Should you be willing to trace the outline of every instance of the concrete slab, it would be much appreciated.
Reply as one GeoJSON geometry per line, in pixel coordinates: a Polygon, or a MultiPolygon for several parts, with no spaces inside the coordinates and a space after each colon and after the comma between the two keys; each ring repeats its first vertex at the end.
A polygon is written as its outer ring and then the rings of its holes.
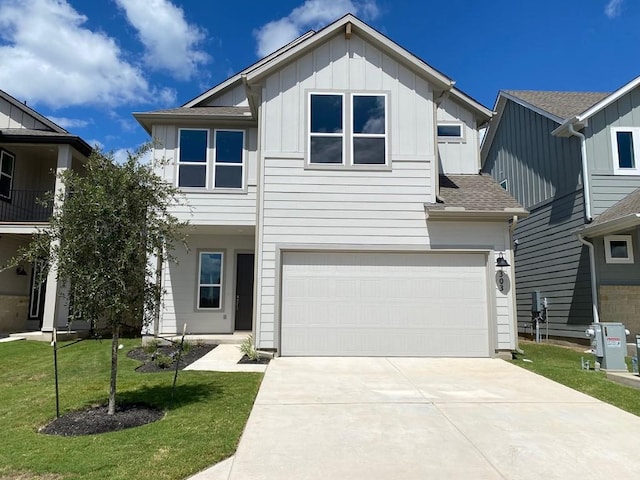
{"type": "Polygon", "coordinates": [[[26,337],[14,336],[3,336],[5,337],[0,337],[0,343],[6,343],[16,341],[26,340],[26,337]]]}
{"type": "Polygon", "coordinates": [[[228,480],[229,475],[234,461],[234,455],[228,458],[203,471],[196,474],[188,478],[187,480],[228,480]]]}
{"type": "Polygon", "coordinates": [[[215,371],[228,372],[265,372],[267,365],[257,364],[238,364],[237,362],[241,359],[243,355],[240,351],[237,344],[220,344],[201,358],[186,367],[185,370],[215,371]]]}
{"type": "Polygon", "coordinates": [[[313,479],[342,478],[375,480],[392,478],[413,479],[436,478],[510,479],[564,479],[635,478],[640,470],[640,459],[634,439],[640,429],[639,418],[503,361],[491,359],[276,358],[269,366],[228,476],[229,480],[254,479],[313,479]]]}

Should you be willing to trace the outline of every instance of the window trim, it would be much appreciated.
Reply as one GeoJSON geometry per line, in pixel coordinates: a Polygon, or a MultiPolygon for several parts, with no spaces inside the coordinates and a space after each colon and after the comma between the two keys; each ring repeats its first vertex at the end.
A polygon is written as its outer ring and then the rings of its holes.
{"type": "Polygon", "coordinates": [[[197,276],[196,283],[197,283],[196,290],[196,311],[222,311],[224,302],[224,285],[225,281],[224,279],[225,253],[220,250],[208,250],[198,250],[198,267],[196,272],[197,276]],[[216,254],[220,255],[220,284],[201,284],[200,279],[201,281],[202,256],[206,254],[216,254]],[[217,307],[201,307],[200,304],[201,297],[200,296],[200,287],[220,287],[219,306],[217,307]]]}
{"type": "Polygon", "coordinates": [[[244,191],[246,183],[246,159],[247,155],[246,148],[246,136],[247,138],[246,130],[242,129],[222,128],[214,128],[213,133],[213,138],[214,140],[212,156],[211,155],[212,169],[211,190],[216,191],[228,191],[233,192],[244,191]],[[238,187],[216,187],[215,185],[216,167],[218,166],[217,157],[217,134],[219,131],[228,132],[242,132],[242,140],[241,163],[236,163],[220,162],[220,166],[240,166],[242,170],[241,181],[241,185],[238,187]]]}
{"type": "Polygon", "coordinates": [[[187,127],[187,128],[178,128],[178,139],[176,151],[177,156],[176,161],[176,166],[175,185],[179,188],[188,191],[196,191],[209,190],[210,188],[209,179],[211,175],[210,172],[210,147],[209,149],[210,141],[210,129],[206,128],[195,128],[187,127]],[[183,131],[202,131],[206,132],[205,162],[184,162],[180,161],[181,151],[180,147],[181,141],[181,135],[183,131]],[[180,187],[180,166],[184,165],[201,166],[204,164],[205,168],[205,186],[201,187],[180,187]]]}
{"type": "Polygon", "coordinates": [[[13,181],[15,174],[15,155],[7,150],[0,148],[0,176],[9,177],[10,181],[9,186],[9,192],[8,196],[2,195],[0,192],[0,200],[8,202],[11,202],[12,198],[13,185],[13,181]],[[12,174],[8,175],[2,171],[2,164],[4,160],[5,156],[11,158],[12,164],[11,173],[12,174]]]}
{"type": "Polygon", "coordinates": [[[436,121],[436,135],[439,143],[444,143],[448,142],[457,143],[466,142],[464,123],[460,121],[436,121]],[[458,126],[460,129],[460,135],[454,136],[450,136],[444,135],[442,136],[438,134],[438,126],[458,126]]]}
{"type": "MultiPolygon", "coordinates": [[[[390,100],[390,91],[357,91],[311,89],[306,91],[306,129],[305,136],[306,143],[304,156],[305,162],[305,169],[354,170],[390,170],[392,161],[390,147],[391,140],[390,127],[391,123],[390,100]],[[370,138],[385,138],[385,164],[353,164],[353,100],[354,96],[383,96],[385,100],[385,134],[375,134],[370,138]],[[342,163],[321,163],[311,162],[311,99],[312,95],[339,95],[343,97],[342,108],[343,133],[339,134],[316,134],[316,136],[341,136],[343,140],[342,163]]],[[[354,134],[358,137],[365,138],[368,134],[354,134]]]]}
{"type": "Polygon", "coordinates": [[[611,137],[612,159],[613,163],[613,171],[615,175],[640,175],[640,127],[610,127],[611,137]],[[628,168],[620,167],[620,161],[618,151],[617,132],[629,132],[632,134],[633,150],[635,164],[635,168],[628,168]]]}
{"type": "Polygon", "coordinates": [[[509,183],[507,178],[505,178],[499,182],[499,186],[505,190],[506,191],[508,191],[508,183],[509,183]]]}
{"type": "Polygon", "coordinates": [[[605,260],[607,264],[634,264],[633,246],[632,235],[628,234],[626,235],[613,235],[605,236],[604,240],[605,260]],[[621,241],[626,242],[627,251],[628,255],[624,258],[612,257],[611,252],[611,242],[619,242],[621,241]]]}

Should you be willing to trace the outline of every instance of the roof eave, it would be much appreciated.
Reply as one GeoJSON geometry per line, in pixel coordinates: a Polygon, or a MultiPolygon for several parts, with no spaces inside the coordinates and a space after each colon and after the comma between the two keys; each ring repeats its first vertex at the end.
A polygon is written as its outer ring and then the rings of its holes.
{"type": "Polygon", "coordinates": [[[36,135],[3,135],[0,129],[0,141],[5,143],[22,144],[55,145],[62,145],[66,144],[71,146],[81,154],[88,157],[94,149],[85,141],[81,137],[70,134],[62,134],[59,136],[44,135],[40,136],[36,135]]]}
{"type": "Polygon", "coordinates": [[[163,113],[135,112],[131,113],[141,126],[151,135],[153,124],[163,123],[182,123],[186,122],[197,123],[202,123],[214,121],[219,121],[248,124],[255,123],[255,120],[249,111],[247,115],[218,114],[214,115],[190,114],[163,113]]]}
{"type": "Polygon", "coordinates": [[[527,210],[519,208],[506,208],[502,210],[468,210],[462,207],[446,207],[443,209],[431,209],[429,205],[425,205],[428,220],[452,220],[456,221],[460,220],[469,221],[486,221],[509,220],[516,216],[523,219],[530,214],[527,210]]]}
{"type": "Polygon", "coordinates": [[[573,232],[574,234],[589,237],[595,237],[618,232],[624,230],[630,229],[640,225],[640,213],[635,213],[595,225],[591,224],[584,227],[573,232]]]}

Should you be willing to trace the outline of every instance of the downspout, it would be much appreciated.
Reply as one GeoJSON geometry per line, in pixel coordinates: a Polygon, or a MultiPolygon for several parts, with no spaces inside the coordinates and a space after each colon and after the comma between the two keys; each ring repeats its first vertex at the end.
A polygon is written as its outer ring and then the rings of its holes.
{"type": "Polygon", "coordinates": [[[594,323],[599,323],[597,288],[596,277],[595,262],[594,245],[590,242],[585,239],[581,233],[577,233],[577,237],[580,242],[588,247],[589,251],[590,269],[591,288],[592,298],[592,311],[593,319],[594,323]]]}
{"type": "Polygon", "coordinates": [[[573,123],[568,123],[568,130],[571,135],[576,136],[580,138],[581,144],[582,179],[583,183],[583,190],[585,209],[585,219],[586,223],[591,223],[593,219],[591,213],[590,183],[590,178],[588,168],[586,148],[586,139],[583,133],[575,131],[573,123]]]}

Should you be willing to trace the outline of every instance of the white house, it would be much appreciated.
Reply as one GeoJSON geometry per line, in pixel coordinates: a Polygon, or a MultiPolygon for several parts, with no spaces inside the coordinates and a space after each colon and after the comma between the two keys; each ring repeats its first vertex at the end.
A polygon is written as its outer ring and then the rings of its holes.
{"type": "Polygon", "coordinates": [[[512,267],[495,267],[498,256],[513,264],[510,225],[527,212],[488,176],[480,175],[478,129],[488,122],[492,112],[454,87],[453,81],[352,15],[347,15],[319,31],[308,33],[177,109],[133,114],[159,145],[153,155],[171,161],[160,173],[183,190],[191,207],[174,212],[194,225],[189,253],[179,254],[179,262],[165,265],[162,280],[167,293],[156,331],[164,335],[180,332],[184,323],[190,333],[231,333],[237,330],[252,330],[258,348],[275,350],[281,355],[488,356],[517,347],[512,267]]]}

